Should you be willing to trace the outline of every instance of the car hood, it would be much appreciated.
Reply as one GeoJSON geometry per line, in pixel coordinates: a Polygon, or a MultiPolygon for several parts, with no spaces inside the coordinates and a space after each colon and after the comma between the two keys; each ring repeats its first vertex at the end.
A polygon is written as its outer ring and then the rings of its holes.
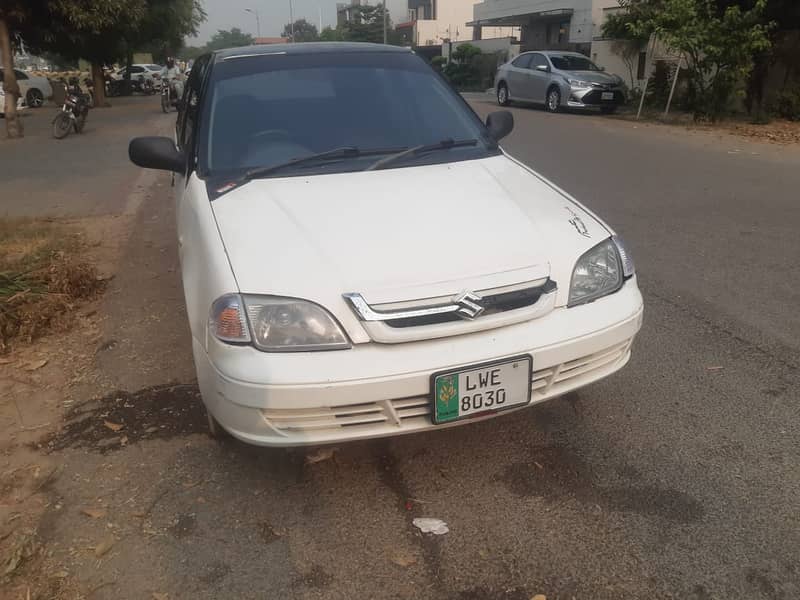
{"type": "Polygon", "coordinates": [[[344,293],[360,292],[369,303],[397,302],[510,285],[551,276],[566,289],[574,262],[582,253],[609,235],[605,226],[542,179],[504,155],[479,160],[353,173],[255,180],[212,201],[212,208],[240,292],[302,297],[328,305],[344,293]]]}
{"type": "Polygon", "coordinates": [[[606,72],[598,71],[583,71],[577,70],[575,71],[562,71],[568,75],[590,83],[595,83],[607,85],[616,84],[622,82],[618,76],[606,72]]]}

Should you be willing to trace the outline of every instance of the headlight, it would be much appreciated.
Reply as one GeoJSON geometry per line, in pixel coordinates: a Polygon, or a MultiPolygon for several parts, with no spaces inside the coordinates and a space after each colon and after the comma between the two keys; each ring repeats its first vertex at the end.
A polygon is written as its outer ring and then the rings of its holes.
{"type": "Polygon", "coordinates": [[[634,274],[634,266],[629,252],[618,238],[614,237],[604,241],[593,248],[580,257],[575,266],[572,274],[568,306],[573,306],[591,301],[617,291],[622,285],[625,278],[634,274]]]}
{"type": "Polygon", "coordinates": [[[578,88],[587,88],[592,87],[592,83],[576,79],[568,78],[567,80],[569,84],[573,87],[578,88]]]}
{"type": "Polygon", "coordinates": [[[277,352],[282,351],[306,351],[350,348],[350,344],[339,326],[326,310],[311,302],[291,298],[260,296],[243,296],[255,346],[260,350],[277,352]]]}
{"type": "Polygon", "coordinates": [[[209,320],[209,329],[213,335],[222,341],[230,343],[251,343],[260,350],[272,352],[327,350],[349,348],[350,344],[340,327],[327,311],[314,303],[297,299],[280,297],[228,294],[213,303],[209,320]]]}

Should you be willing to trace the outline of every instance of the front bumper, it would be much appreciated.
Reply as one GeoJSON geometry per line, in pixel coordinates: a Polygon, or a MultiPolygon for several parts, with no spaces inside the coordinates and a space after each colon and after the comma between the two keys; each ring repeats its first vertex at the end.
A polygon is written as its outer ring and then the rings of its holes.
{"type": "Polygon", "coordinates": [[[567,100],[567,106],[573,108],[595,108],[607,106],[619,106],[625,103],[625,96],[622,90],[618,88],[610,89],[588,88],[570,88],[567,100]],[[614,98],[608,99],[602,99],[604,94],[612,93],[614,98]]]}
{"type": "Polygon", "coordinates": [[[553,398],[603,378],[620,369],[629,360],[632,342],[642,323],[642,299],[634,278],[616,293],[584,306],[557,309],[538,319],[493,330],[435,340],[398,344],[362,344],[343,351],[283,354],[267,354],[248,347],[229,346],[209,338],[207,353],[195,338],[193,346],[201,394],[208,409],[226,430],[244,442],[267,446],[303,446],[403,434],[454,426],[503,414],[499,413],[437,426],[431,421],[430,376],[435,372],[526,353],[533,355],[532,398],[527,406],[553,398]]]}

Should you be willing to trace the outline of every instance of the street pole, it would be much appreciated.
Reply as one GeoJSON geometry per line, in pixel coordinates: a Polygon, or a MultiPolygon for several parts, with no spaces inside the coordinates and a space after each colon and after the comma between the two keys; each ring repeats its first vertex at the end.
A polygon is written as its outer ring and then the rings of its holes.
{"type": "Polygon", "coordinates": [[[260,39],[261,35],[260,26],[260,19],[258,10],[256,9],[245,8],[244,11],[247,12],[254,14],[256,18],[257,26],[257,35],[260,39]]]}
{"type": "Polygon", "coordinates": [[[289,0],[289,5],[290,27],[290,34],[291,38],[290,40],[293,44],[294,42],[294,29],[293,8],[293,4],[292,0],[289,0]]]}
{"type": "MultiPolygon", "coordinates": [[[[640,120],[649,79],[649,70],[650,56],[646,55],[645,62],[645,82],[641,94],[636,120],[640,120]]],[[[650,55],[654,54],[657,39],[654,32],[650,37],[649,43],[650,49],[650,55]]]]}
{"type": "Polygon", "coordinates": [[[383,44],[386,45],[387,43],[387,27],[386,0],[384,0],[382,7],[383,17],[383,44]]]}
{"type": "Polygon", "coordinates": [[[664,116],[665,120],[668,115],[673,98],[680,71],[683,58],[683,54],[681,54],[678,59],[677,65],[670,92],[667,104],[665,109],[664,116]]]}

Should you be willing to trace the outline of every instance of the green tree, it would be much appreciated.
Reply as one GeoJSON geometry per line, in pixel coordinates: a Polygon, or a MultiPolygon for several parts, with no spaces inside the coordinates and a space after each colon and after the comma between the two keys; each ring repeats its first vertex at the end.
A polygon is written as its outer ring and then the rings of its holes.
{"type": "Polygon", "coordinates": [[[209,42],[205,46],[205,51],[210,52],[215,50],[252,45],[255,41],[252,35],[243,32],[238,28],[233,28],[230,30],[219,30],[214,34],[209,42]]]}
{"type": "Polygon", "coordinates": [[[332,27],[323,27],[319,33],[319,37],[320,41],[325,42],[340,42],[345,39],[340,28],[335,29],[332,27]]]}
{"type": "Polygon", "coordinates": [[[206,50],[205,46],[183,46],[177,54],[180,59],[186,61],[195,59],[204,53],[206,50]]]}
{"type": "Polygon", "coordinates": [[[362,42],[382,43],[384,27],[383,19],[386,18],[386,24],[387,34],[392,30],[392,26],[388,11],[384,12],[384,4],[378,4],[374,5],[362,5],[354,7],[352,20],[344,24],[341,28],[342,38],[347,41],[362,42]]]}
{"type": "Polygon", "coordinates": [[[92,75],[96,107],[107,105],[104,92],[105,86],[103,66],[125,57],[127,48],[125,36],[142,22],[148,9],[147,0],[29,0],[34,15],[30,27],[21,33],[27,44],[34,49],[51,51],[73,60],[83,58],[91,63],[92,75]]]}
{"type": "Polygon", "coordinates": [[[474,89],[480,85],[480,70],[478,64],[478,60],[482,53],[479,48],[471,44],[459,44],[453,51],[450,58],[452,59],[443,69],[444,76],[450,81],[452,85],[459,89],[474,89]]]}
{"type": "Polygon", "coordinates": [[[306,19],[302,18],[295,21],[292,28],[292,24],[287,24],[283,30],[282,37],[288,38],[295,42],[309,42],[318,41],[320,38],[317,27],[310,23],[306,19]]]}
{"type": "Polygon", "coordinates": [[[126,36],[126,42],[128,53],[128,63],[132,62],[133,51],[150,52],[156,61],[164,61],[167,57],[176,55],[182,47],[184,38],[188,36],[196,35],[200,24],[205,20],[206,14],[199,0],[147,0],[148,6],[141,22],[131,29],[126,36]]]}
{"type": "Polygon", "coordinates": [[[748,10],[734,4],[720,9],[714,0],[619,0],[626,11],[609,19],[609,29],[626,30],[632,38],[641,39],[654,34],[670,48],[686,57],[690,80],[690,101],[696,117],[706,116],[716,121],[725,112],[737,82],[746,78],[752,68],[754,56],[770,47],[768,35],[769,26],[762,19],[767,0],[756,0],[748,10]]]}
{"type": "Polygon", "coordinates": [[[460,63],[467,63],[471,62],[473,58],[481,54],[480,48],[468,43],[464,44],[460,44],[452,53],[451,58],[460,63]]]}

